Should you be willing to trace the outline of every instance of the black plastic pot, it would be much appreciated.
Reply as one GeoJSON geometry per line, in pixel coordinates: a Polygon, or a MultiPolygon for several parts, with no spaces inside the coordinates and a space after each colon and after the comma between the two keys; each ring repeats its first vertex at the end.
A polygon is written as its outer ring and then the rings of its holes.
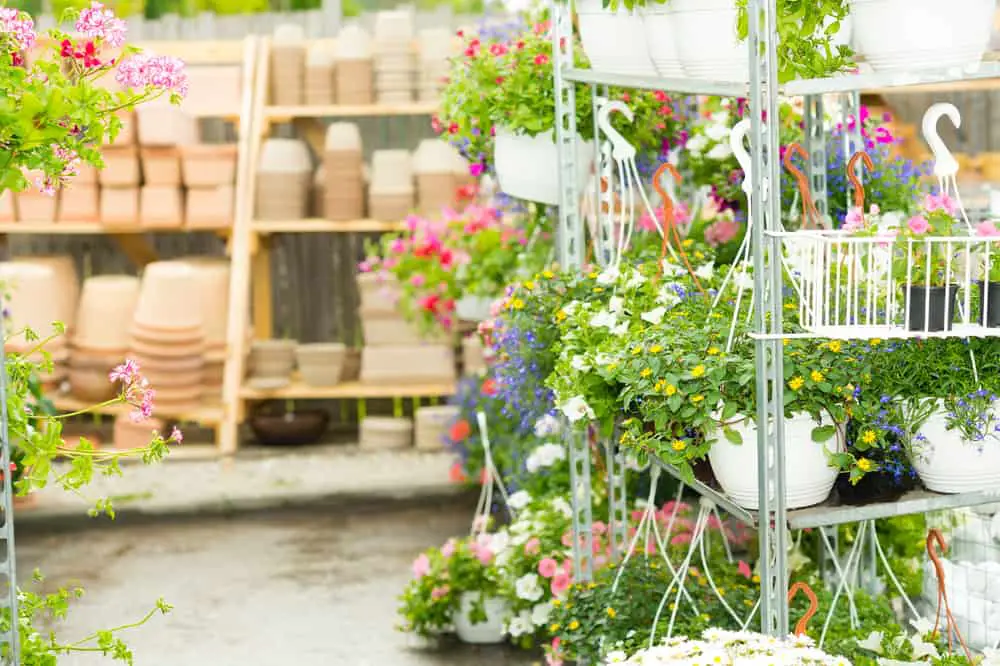
{"type": "Polygon", "coordinates": [[[878,502],[890,502],[899,499],[902,495],[916,486],[915,480],[908,478],[898,481],[890,474],[878,472],[871,472],[861,478],[857,484],[851,484],[848,473],[843,473],[838,476],[835,487],[841,503],[848,505],[863,505],[878,502]]]}
{"type": "Polygon", "coordinates": [[[977,282],[980,292],[980,321],[982,325],[991,328],[995,328],[1000,327],[1000,282],[986,282],[980,281],[977,282]]]}
{"type": "Polygon", "coordinates": [[[908,306],[906,319],[908,331],[916,331],[937,332],[951,330],[952,323],[956,310],[957,285],[936,286],[912,285],[907,288],[908,306]]]}

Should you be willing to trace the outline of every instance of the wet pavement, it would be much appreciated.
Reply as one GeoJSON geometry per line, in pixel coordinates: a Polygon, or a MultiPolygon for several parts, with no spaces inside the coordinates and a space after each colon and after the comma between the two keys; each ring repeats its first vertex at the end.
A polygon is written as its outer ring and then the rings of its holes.
{"type": "MultiPolygon", "coordinates": [[[[133,621],[146,613],[160,596],[175,606],[173,611],[128,634],[137,666],[332,666],[446,666],[450,665],[523,666],[539,662],[537,657],[505,648],[474,648],[456,645],[430,650],[395,630],[397,595],[408,578],[411,561],[420,549],[466,531],[473,506],[464,497],[443,504],[348,511],[345,507],[222,518],[195,518],[115,525],[55,533],[35,527],[18,531],[17,544],[19,578],[26,580],[37,566],[48,578],[46,586],[78,583],[87,589],[86,595],[71,606],[70,618],[57,629],[61,638],[75,640],[94,631],[133,621]]],[[[64,666],[86,666],[110,663],[96,654],[60,658],[64,666]]]]}

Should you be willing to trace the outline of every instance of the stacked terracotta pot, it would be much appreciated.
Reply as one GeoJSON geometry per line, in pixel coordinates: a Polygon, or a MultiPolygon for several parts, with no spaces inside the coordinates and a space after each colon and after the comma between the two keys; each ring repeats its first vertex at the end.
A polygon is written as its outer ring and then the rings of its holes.
{"type": "Polygon", "coordinates": [[[454,39],[453,33],[449,30],[441,28],[433,28],[419,31],[419,74],[416,83],[418,100],[423,101],[435,101],[439,99],[449,73],[450,65],[449,59],[455,50],[453,45],[454,39]]]}
{"type": "Polygon", "coordinates": [[[305,99],[304,89],[306,65],[305,32],[300,26],[289,23],[275,27],[271,52],[270,69],[270,100],[273,105],[282,106],[293,106],[303,104],[305,99]]]}
{"type": "Polygon", "coordinates": [[[202,396],[206,402],[215,403],[221,402],[227,339],[230,269],[230,262],[224,258],[194,257],[181,260],[194,268],[199,287],[201,307],[201,319],[205,337],[205,345],[202,396]]]}
{"type": "Polygon", "coordinates": [[[180,228],[184,222],[184,196],[181,186],[181,147],[196,143],[198,136],[197,120],[178,107],[171,105],[166,100],[158,100],[137,110],[143,183],[140,193],[139,220],[142,226],[160,229],[180,228]]]}
{"type": "Polygon", "coordinates": [[[252,341],[248,366],[248,377],[250,386],[255,389],[262,390],[274,390],[286,387],[291,383],[291,377],[295,367],[297,343],[293,340],[272,339],[252,341]]]}
{"type": "Polygon", "coordinates": [[[296,350],[296,362],[302,382],[309,386],[321,387],[334,386],[342,381],[346,357],[346,345],[339,343],[311,343],[299,345],[296,350]]]}
{"type": "Polygon", "coordinates": [[[411,447],[413,440],[413,421],[408,418],[370,416],[361,420],[359,431],[359,447],[363,450],[393,450],[411,447]]]}
{"type": "Polygon", "coordinates": [[[336,84],[335,80],[336,48],[332,42],[323,41],[312,44],[307,51],[305,74],[304,101],[306,105],[331,105],[336,103],[336,84]]]}
{"type": "Polygon", "coordinates": [[[98,172],[100,188],[99,217],[104,225],[115,227],[125,227],[137,225],[139,220],[141,172],[137,142],[137,118],[133,112],[122,117],[123,126],[113,145],[106,146],[101,150],[105,167],[98,172]]]}
{"type": "Polygon", "coordinates": [[[300,140],[292,139],[270,138],[263,143],[258,168],[256,195],[256,218],[266,220],[297,220],[308,217],[313,173],[312,158],[307,144],[300,140]]]}
{"type": "Polygon", "coordinates": [[[440,215],[442,208],[455,207],[458,202],[458,189],[468,180],[468,165],[451,145],[436,139],[426,139],[420,143],[413,156],[413,169],[416,179],[419,208],[424,215],[433,216],[440,215]]]}
{"type": "Polygon", "coordinates": [[[361,135],[356,124],[348,123],[333,123],[327,130],[323,160],[323,177],[324,215],[328,220],[343,221],[359,219],[364,216],[364,195],[363,164],[361,135]]]}
{"type": "Polygon", "coordinates": [[[205,367],[206,341],[202,300],[203,284],[196,269],[189,263],[181,261],[152,262],[144,270],[129,339],[130,356],[140,363],[144,374],[156,392],[157,411],[161,413],[176,414],[197,408],[201,403],[205,367]]]}
{"type": "Polygon", "coordinates": [[[371,37],[359,26],[349,26],[340,31],[337,40],[337,56],[336,95],[337,103],[343,105],[365,105],[372,104],[374,99],[373,88],[373,67],[371,37]]]}
{"type": "Polygon", "coordinates": [[[66,276],[58,271],[50,261],[26,261],[0,263],[0,280],[6,287],[10,297],[6,304],[9,316],[4,323],[7,351],[31,355],[32,361],[43,362],[43,354],[38,349],[40,341],[27,338],[24,330],[29,329],[42,339],[55,336],[44,345],[44,351],[50,354],[53,362],[53,369],[40,378],[45,383],[59,383],[66,377],[66,362],[69,356],[67,339],[64,334],[56,334],[55,323],[61,321],[64,325],[71,326],[72,322],[66,322],[67,313],[65,299],[52,297],[63,289],[72,290],[74,284],[66,282],[66,276]]]}
{"type": "Polygon", "coordinates": [[[44,184],[45,176],[43,171],[25,171],[24,175],[29,184],[28,188],[15,196],[16,200],[15,208],[18,221],[33,223],[54,223],[57,219],[59,208],[59,191],[49,193],[43,192],[41,188],[44,184]]]}
{"type": "Polygon", "coordinates": [[[369,204],[369,215],[374,219],[384,221],[398,221],[403,219],[412,211],[415,201],[411,154],[405,150],[380,150],[373,153],[372,164],[371,181],[368,194],[369,204]]]}
{"type": "Polygon", "coordinates": [[[77,310],[76,327],[71,340],[69,381],[71,393],[77,398],[90,402],[97,402],[110,399],[117,389],[108,382],[108,374],[112,368],[123,362],[129,354],[129,333],[139,295],[140,279],[126,275],[105,275],[88,278],[84,281],[77,310]]]}
{"type": "Polygon", "coordinates": [[[374,58],[376,99],[379,104],[395,104],[412,102],[413,96],[414,55],[412,49],[414,38],[414,17],[412,12],[403,10],[378,12],[375,19],[374,38],[374,58]]]}
{"type": "Polygon", "coordinates": [[[186,223],[189,228],[219,229],[232,226],[235,202],[235,192],[234,188],[238,154],[236,144],[225,143],[221,144],[194,144],[180,147],[182,181],[185,187],[185,213],[186,223]]]}
{"type": "Polygon", "coordinates": [[[362,352],[360,381],[366,383],[379,383],[390,382],[409,383],[454,381],[456,377],[454,351],[448,339],[441,335],[423,335],[414,324],[404,318],[397,307],[400,294],[398,285],[373,273],[359,274],[357,280],[361,306],[359,314],[362,324],[365,345],[362,352]]]}

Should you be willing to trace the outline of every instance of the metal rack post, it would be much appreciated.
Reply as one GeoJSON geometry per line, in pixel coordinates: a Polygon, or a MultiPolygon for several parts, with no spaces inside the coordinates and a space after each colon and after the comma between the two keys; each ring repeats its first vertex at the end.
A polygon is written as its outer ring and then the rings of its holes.
{"type": "MultiPolygon", "coordinates": [[[[7,399],[8,383],[7,360],[5,351],[0,348],[0,477],[0,501],[3,514],[0,529],[0,589],[0,612],[9,613],[10,621],[0,632],[0,652],[3,656],[3,662],[14,665],[20,664],[19,625],[15,546],[15,539],[13,523],[13,475],[10,471],[11,449],[9,437],[7,399]]],[[[5,324],[4,317],[0,317],[0,340],[6,339],[5,324]]]]}
{"type": "Polygon", "coordinates": [[[806,148],[809,158],[807,166],[807,171],[813,203],[824,220],[828,220],[829,210],[827,198],[827,180],[826,176],[827,164],[826,137],[823,99],[821,95],[810,95],[805,98],[805,128],[806,148]]]}

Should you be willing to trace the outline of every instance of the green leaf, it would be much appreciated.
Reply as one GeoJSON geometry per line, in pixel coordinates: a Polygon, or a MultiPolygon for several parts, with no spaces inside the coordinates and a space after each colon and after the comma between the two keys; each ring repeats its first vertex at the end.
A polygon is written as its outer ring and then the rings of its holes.
{"type": "Polygon", "coordinates": [[[743,445],[743,438],[741,434],[735,430],[728,427],[723,427],[723,433],[726,439],[733,444],[738,445],[743,445]]]}
{"type": "Polygon", "coordinates": [[[836,435],[837,431],[836,426],[830,425],[822,426],[817,427],[812,430],[812,441],[819,443],[826,442],[836,435]]]}

